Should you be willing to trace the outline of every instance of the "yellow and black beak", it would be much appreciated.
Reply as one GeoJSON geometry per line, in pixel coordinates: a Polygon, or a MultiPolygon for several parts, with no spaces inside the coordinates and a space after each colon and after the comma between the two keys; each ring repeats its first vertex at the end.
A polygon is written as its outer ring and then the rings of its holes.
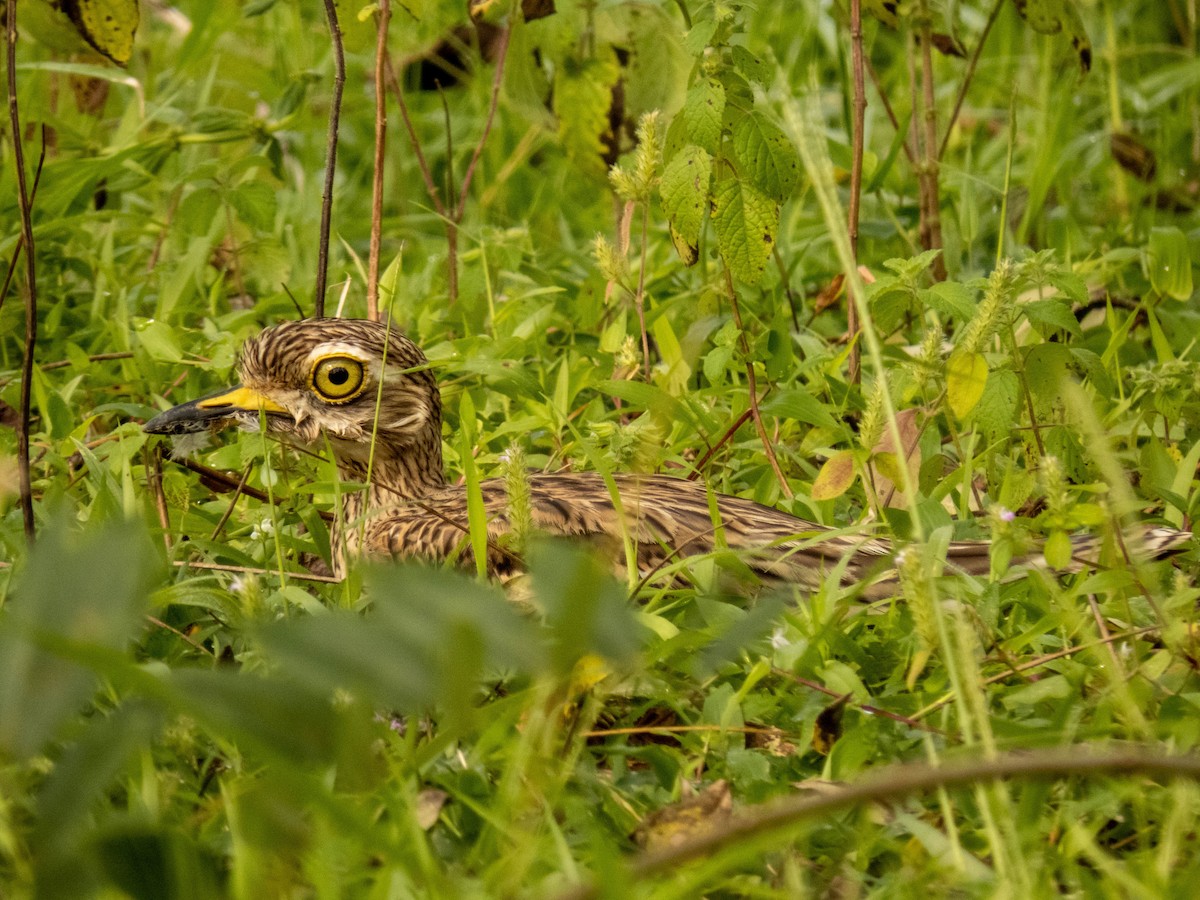
{"type": "Polygon", "coordinates": [[[212,395],[185,403],[163,412],[144,424],[143,430],[149,434],[176,435],[192,434],[233,424],[251,425],[257,423],[260,412],[278,415],[290,415],[289,411],[261,393],[245,386],[239,386],[212,395]]]}

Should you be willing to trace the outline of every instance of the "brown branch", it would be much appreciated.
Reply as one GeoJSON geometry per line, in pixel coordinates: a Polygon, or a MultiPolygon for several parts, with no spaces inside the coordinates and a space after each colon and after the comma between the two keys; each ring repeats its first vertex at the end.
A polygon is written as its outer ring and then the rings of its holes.
{"type": "Polygon", "coordinates": [[[783,473],[764,425],[758,403],[757,382],[748,342],[741,317],[731,273],[727,267],[725,273],[726,283],[729,294],[734,321],[738,331],[740,347],[745,358],[745,367],[747,376],[750,407],[753,419],[766,455],[773,471],[786,497],[791,499],[794,495],[783,473]]]}
{"type": "MultiPolygon", "coordinates": [[[[867,704],[860,704],[851,699],[852,704],[864,713],[890,719],[911,728],[937,734],[946,734],[942,730],[919,721],[915,718],[907,717],[882,708],[867,704]]],[[[810,689],[834,698],[843,698],[845,694],[777,667],[772,667],[773,673],[810,689]]]]}
{"type": "Polygon", "coordinates": [[[335,69],[327,142],[318,252],[318,267],[316,284],[314,314],[318,317],[324,317],[331,224],[332,198],[334,183],[341,106],[346,70],[342,34],[338,20],[335,0],[324,0],[325,11],[334,53],[335,69]]]}
{"type": "Polygon", "coordinates": [[[385,62],[387,58],[387,38],[391,15],[390,0],[379,0],[375,70],[376,111],[371,225],[370,232],[367,292],[367,318],[375,321],[379,320],[378,297],[378,283],[380,258],[383,181],[387,126],[386,93],[384,82],[385,62]]]}
{"type": "Polygon", "coordinates": [[[694,465],[692,473],[687,476],[687,480],[695,481],[701,474],[703,469],[711,458],[723,445],[729,441],[736,432],[753,414],[753,409],[748,407],[725,432],[722,436],[714,445],[710,447],[700,460],[694,465]]]}
{"type": "MultiPolygon", "coordinates": [[[[936,110],[932,53],[932,30],[927,4],[921,3],[920,38],[921,50],[923,117],[924,122],[922,155],[920,167],[924,216],[921,230],[922,242],[925,249],[941,249],[943,245],[940,219],[939,176],[936,110]]],[[[931,275],[937,281],[944,281],[947,275],[943,255],[939,254],[934,260],[931,269],[931,275]]]]}
{"type": "MultiPolygon", "coordinates": [[[[857,267],[861,191],[864,142],[864,122],[867,103],[865,91],[861,17],[861,0],[850,0],[850,26],[852,81],[853,86],[851,139],[852,143],[852,160],[848,220],[848,227],[852,257],[857,267]]],[[[857,309],[852,286],[847,283],[847,330],[850,343],[849,366],[849,381],[853,384],[859,384],[861,373],[861,353],[857,337],[860,328],[857,309]]]]}
{"type": "Polygon", "coordinates": [[[492,128],[498,104],[508,50],[510,45],[511,25],[507,25],[501,32],[495,51],[495,71],[485,125],[463,178],[457,203],[454,210],[455,222],[461,222],[470,185],[486,142],[492,128]]]}
{"type": "Polygon", "coordinates": [[[155,505],[156,512],[163,531],[163,539],[165,548],[169,554],[171,549],[170,526],[168,507],[163,487],[161,445],[156,445],[152,448],[148,445],[143,447],[144,454],[144,464],[147,475],[147,480],[155,505]]]}
{"type": "Polygon", "coordinates": [[[1005,0],[996,0],[995,4],[972,54],[962,79],[952,112],[948,119],[944,136],[938,150],[937,156],[940,161],[946,151],[951,134],[958,118],[968,89],[971,83],[985,44],[990,32],[998,17],[1000,11],[1005,0]]]}
{"type": "Polygon", "coordinates": [[[410,146],[414,153],[427,193],[436,212],[443,218],[448,218],[449,213],[433,179],[432,171],[424,155],[419,137],[417,135],[411,119],[402,89],[389,56],[385,51],[384,67],[389,86],[396,96],[398,108],[409,139],[410,146]]]}
{"type": "Polygon", "coordinates": [[[7,57],[6,62],[9,115],[14,152],[22,242],[25,248],[26,289],[25,328],[25,345],[23,349],[17,448],[20,503],[26,540],[31,545],[35,539],[36,529],[34,517],[29,454],[29,431],[30,425],[32,372],[37,333],[37,295],[35,247],[32,225],[30,198],[26,182],[26,173],[17,92],[15,51],[17,40],[16,15],[17,0],[9,0],[6,6],[7,57]]]}
{"type": "MultiPolygon", "coordinates": [[[[801,795],[763,805],[693,838],[668,847],[639,854],[628,862],[627,875],[633,879],[642,879],[676,870],[685,863],[758,839],[784,833],[803,822],[862,804],[893,801],[934,790],[968,786],[1010,778],[1031,779],[1064,778],[1076,776],[1125,776],[1136,773],[1147,776],[1200,779],[1200,755],[1169,755],[1142,747],[1093,754],[1085,745],[1058,749],[1017,752],[991,759],[977,759],[940,765],[904,764],[882,767],[859,782],[817,796],[801,795]]],[[[589,900],[600,895],[600,889],[593,880],[575,886],[557,895],[557,900],[589,900]]]]}

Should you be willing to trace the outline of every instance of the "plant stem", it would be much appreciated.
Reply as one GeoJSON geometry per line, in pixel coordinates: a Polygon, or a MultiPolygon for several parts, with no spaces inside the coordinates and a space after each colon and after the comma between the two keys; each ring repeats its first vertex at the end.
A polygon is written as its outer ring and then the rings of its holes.
{"type": "Polygon", "coordinates": [[[387,39],[391,16],[390,0],[378,0],[377,40],[375,66],[375,81],[376,99],[374,161],[372,193],[372,206],[369,251],[367,291],[367,317],[375,322],[379,320],[378,297],[378,284],[380,256],[383,182],[387,125],[385,78],[384,71],[387,58],[387,39]]]}
{"type": "Polygon", "coordinates": [[[33,510],[29,448],[29,433],[31,413],[31,389],[33,364],[37,334],[37,293],[35,247],[32,225],[30,196],[28,191],[17,92],[15,51],[17,41],[16,14],[17,0],[8,0],[6,21],[7,53],[6,63],[9,115],[18,190],[19,214],[26,272],[25,341],[22,358],[22,371],[17,438],[19,497],[26,540],[31,546],[37,536],[33,510]]]}
{"type": "MultiPolygon", "coordinates": [[[[858,258],[858,238],[862,176],[865,110],[867,105],[865,92],[861,16],[861,0],[850,0],[850,27],[853,95],[852,100],[852,155],[848,223],[848,229],[852,256],[856,265],[858,258]]],[[[853,285],[847,284],[847,327],[850,344],[849,365],[849,382],[857,385],[861,378],[861,352],[857,339],[859,328],[856,303],[851,295],[853,285]]]]}
{"type": "Polygon", "coordinates": [[[331,223],[332,201],[342,98],[346,71],[342,34],[338,20],[335,0],[323,0],[335,61],[335,70],[327,142],[318,252],[318,267],[315,294],[314,314],[318,317],[324,316],[331,223]]]}
{"type": "MultiPolygon", "coordinates": [[[[927,249],[941,249],[943,245],[940,221],[939,177],[937,127],[932,54],[932,28],[927,4],[922,2],[919,28],[922,69],[923,139],[920,178],[924,214],[921,233],[923,246],[927,249]]],[[[944,281],[947,275],[943,255],[938,255],[931,267],[931,274],[936,281],[944,281]]]]}
{"type": "Polygon", "coordinates": [[[972,81],[984,46],[992,28],[997,19],[1005,0],[996,0],[995,4],[976,45],[962,79],[953,109],[948,119],[944,135],[938,150],[937,156],[940,161],[945,154],[950,137],[959,116],[967,92],[972,81]]]}
{"type": "Polygon", "coordinates": [[[734,287],[731,273],[726,266],[724,273],[731,304],[732,312],[739,337],[739,342],[745,361],[750,407],[755,425],[770,465],[786,497],[791,499],[794,495],[782,471],[773,447],[765,428],[758,405],[757,384],[754,366],[740,313],[736,291],[734,287]]]}

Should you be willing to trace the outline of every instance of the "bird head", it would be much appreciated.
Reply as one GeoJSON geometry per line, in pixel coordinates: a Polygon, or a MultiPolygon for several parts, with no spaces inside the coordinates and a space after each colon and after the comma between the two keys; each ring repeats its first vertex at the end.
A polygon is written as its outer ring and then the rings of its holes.
{"type": "Polygon", "coordinates": [[[302,444],[321,445],[327,436],[341,465],[358,469],[374,451],[376,459],[413,450],[435,456],[440,469],[441,413],[439,391],[423,352],[408,338],[375,321],[319,318],[280,324],[267,329],[244,344],[239,364],[240,385],[169,409],[145,423],[144,430],[151,434],[184,435],[234,426],[256,432],[264,422],[266,430],[302,444]]]}

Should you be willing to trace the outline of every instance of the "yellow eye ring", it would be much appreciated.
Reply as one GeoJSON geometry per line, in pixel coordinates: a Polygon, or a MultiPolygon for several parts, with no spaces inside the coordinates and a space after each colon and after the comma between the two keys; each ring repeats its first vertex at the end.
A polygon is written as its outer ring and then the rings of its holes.
{"type": "Polygon", "coordinates": [[[336,355],[320,358],[314,365],[310,378],[310,387],[323,401],[333,404],[343,404],[352,401],[362,393],[366,386],[364,367],[361,361],[350,356],[336,355]]]}

